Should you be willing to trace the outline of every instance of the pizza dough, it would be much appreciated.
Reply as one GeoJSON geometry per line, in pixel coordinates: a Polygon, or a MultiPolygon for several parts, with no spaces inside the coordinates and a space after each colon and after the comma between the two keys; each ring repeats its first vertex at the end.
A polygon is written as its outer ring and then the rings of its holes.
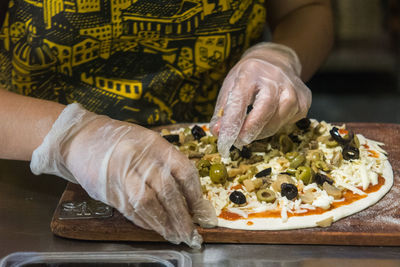
{"type": "Polygon", "coordinates": [[[211,136],[206,125],[195,125],[172,132],[166,130],[162,131],[162,135],[195,162],[199,170],[200,178],[204,195],[215,207],[218,217],[218,226],[235,229],[254,230],[282,230],[330,226],[333,222],[367,208],[378,201],[389,191],[393,184],[393,172],[381,143],[370,140],[359,134],[355,135],[350,131],[345,129],[345,125],[337,126],[315,120],[303,119],[297,123],[286,127],[272,137],[249,145],[240,151],[233,147],[230,158],[222,159],[216,150],[216,138],[211,136]],[[257,194],[261,190],[272,192],[273,200],[266,200],[257,194]],[[296,190],[290,195],[283,191],[282,183],[296,190]],[[301,174],[302,170],[311,171],[312,175],[305,179],[301,174]],[[305,194],[312,195],[311,200],[305,198],[305,194]],[[231,198],[233,192],[240,197],[231,198]],[[320,181],[321,176],[328,180],[320,181]],[[225,165],[223,172],[220,165],[225,165]],[[285,181],[279,183],[280,178],[285,181]]]}

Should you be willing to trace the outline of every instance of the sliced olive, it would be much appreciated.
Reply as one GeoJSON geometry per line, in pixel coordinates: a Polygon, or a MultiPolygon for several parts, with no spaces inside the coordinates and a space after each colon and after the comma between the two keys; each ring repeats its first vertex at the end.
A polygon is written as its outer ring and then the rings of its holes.
{"type": "Polygon", "coordinates": [[[296,186],[292,184],[286,183],[282,183],[281,186],[281,195],[285,197],[289,200],[291,200],[297,197],[298,193],[298,190],[296,186]]]}
{"type": "Polygon", "coordinates": [[[202,137],[206,136],[206,133],[205,132],[200,126],[196,125],[191,129],[192,134],[196,140],[200,140],[202,137]]]}
{"type": "Polygon", "coordinates": [[[311,123],[311,122],[308,118],[304,118],[300,120],[295,123],[297,127],[301,130],[306,130],[310,127],[311,123]]]}
{"type": "Polygon", "coordinates": [[[218,163],[211,165],[209,173],[209,175],[213,183],[215,183],[224,184],[226,181],[228,177],[227,170],[224,164],[218,163]]]}
{"type": "Polygon", "coordinates": [[[261,171],[256,174],[255,173],[255,177],[260,178],[258,177],[262,177],[269,176],[271,174],[272,168],[269,168],[265,169],[261,171]]]}
{"type": "Polygon", "coordinates": [[[179,135],[177,134],[170,134],[168,135],[164,135],[163,138],[165,138],[168,142],[173,143],[179,143],[179,135]]]}
{"type": "Polygon", "coordinates": [[[297,157],[297,156],[300,154],[296,151],[292,152],[289,152],[285,154],[285,158],[289,160],[290,161],[297,157]]]}
{"type": "Polygon", "coordinates": [[[229,197],[230,201],[236,204],[241,205],[246,203],[246,198],[244,194],[242,192],[238,191],[233,191],[230,195],[229,197]]]}
{"type": "Polygon", "coordinates": [[[258,190],[256,194],[258,200],[260,201],[264,201],[268,203],[270,203],[274,202],[276,198],[275,193],[275,192],[267,188],[263,188],[263,189],[258,190]]]}
{"type": "Polygon", "coordinates": [[[300,166],[305,160],[305,158],[303,154],[299,154],[299,155],[294,158],[294,159],[290,161],[290,167],[292,168],[296,168],[300,166]]]}
{"type": "Polygon", "coordinates": [[[301,166],[297,168],[296,173],[296,179],[301,180],[302,180],[305,185],[306,185],[312,182],[312,175],[311,168],[306,166],[301,166]]]}
{"type": "Polygon", "coordinates": [[[350,130],[348,136],[346,138],[342,137],[340,133],[339,134],[339,129],[337,127],[333,127],[329,132],[330,132],[330,134],[335,141],[342,145],[346,145],[349,144],[352,140],[354,136],[354,135],[350,130]]]}
{"type": "Polygon", "coordinates": [[[287,174],[293,176],[295,175],[297,170],[294,168],[289,168],[284,172],[286,173],[280,173],[283,174],[287,174]]]}
{"type": "Polygon", "coordinates": [[[197,162],[196,161],[196,166],[198,170],[201,177],[203,177],[209,175],[209,171],[211,166],[211,163],[207,160],[202,159],[197,162]]]}
{"type": "Polygon", "coordinates": [[[322,186],[324,183],[325,182],[326,182],[331,185],[332,185],[334,181],[332,179],[325,175],[321,173],[317,173],[316,175],[315,173],[315,181],[317,184],[322,186]]]}
{"type": "Polygon", "coordinates": [[[348,160],[358,159],[359,157],[359,149],[355,147],[351,146],[345,146],[342,151],[343,159],[348,160]]]}
{"type": "Polygon", "coordinates": [[[244,158],[248,159],[252,156],[252,152],[251,151],[248,147],[244,146],[240,152],[240,156],[244,158]]]}
{"type": "Polygon", "coordinates": [[[330,172],[331,170],[326,162],[321,160],[320,160],[313,162],[314,166],[318,169],[322,170],[326,172],[330,172]]]}

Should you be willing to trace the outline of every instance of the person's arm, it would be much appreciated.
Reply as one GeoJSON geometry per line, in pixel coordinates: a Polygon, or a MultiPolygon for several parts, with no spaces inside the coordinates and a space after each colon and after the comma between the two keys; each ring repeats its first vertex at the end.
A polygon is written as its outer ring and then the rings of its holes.
{"type": "Polygon", "coordinates": [[[140,227],[156,231],[166,239],[177,244],[183,241],[192,247],[200,248],[202,240],[195,227],[193,220],[203,226],[215,226],[217,221],[215,210],[207,200],[203,199],[198,171],[192,162],[157,133],[137,125],[119,121],[87,111],[78,104],[73,104],[66,106],[51,102],[18,95],[0,89],[0,159],[31,160],[30,167],[34,174],[52,174],[80,184],[91,197],[116,208],[120,213],[140,227]]]}
{"type": "Polygon", "coordinates": [[[44,138],[50,130],[54,122],[65,106],[54,102],[32,98],[9,92],[0,88],[0,159],[27,160],[31,160],[32,153],[42,142],[44,138]]]}
{"type": "Polygon", "coordinates": [[[303,81],[307,81],[319,67],[327,56],[332,47],[333,41],[333,29],[331,3],[329,0],[266,0],[267,12],[267,20],[272,32],[272,42],[285,45],[293,49],[297,54],[300,60],[302,67],[301,77],[303,81]]]}
{"type": "Polygon", "coordinates": [[[332,45],[332,25],[330,5],[329,0],[270,0],[266,3],[269,22],[272,29],[272,41],[259,43],[246,50],[241,59],[230,71],[226,77],[219,93],[215,109],[210,125],[211,132],[218,137],[218,151],[226,158],[229,154],[232,144],[239,149],[255,140],[265,138],[273,135],[286,124],[294,122],[306,116],[311,104],[311,92],[303,82],[310,78],[325,58],[332,45]],[[247,112],[249,106],[253,108],[247,112]]]}

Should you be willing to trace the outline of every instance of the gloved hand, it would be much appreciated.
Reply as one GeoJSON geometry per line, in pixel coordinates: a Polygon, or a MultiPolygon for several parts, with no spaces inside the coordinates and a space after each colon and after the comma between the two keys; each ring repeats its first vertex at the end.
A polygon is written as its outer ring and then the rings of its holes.
{"type": "Polygon", "coordinates": [[[86,111],[77,104],[71,104],[65,108],[54,124],[42,143],[32,154],[31,169],[35,174],[47,173],[60,176],[70,181],[80,184],[88,193],[92,197],[116,208],[127,218],[142,228],[155,230],[167,240],[176,244],[183,242],[194,248],[199,248],[203,240],[195,228],[189,211],[191,211],[194,221],[206,227],[215,226],[217,221],[214,209],[208,201],[203,199],[197,170],[192,162],[157,133],[136,125],[115,120],[86,111]]]}
{"type": "Polygon", "coordinates": [[[261,43],[252,47],[245,52],[241,59],[230,71],[225,79],[219,94],[213,116],[210,123],[211,131],[218,139],[218,149],[224,158],[229,155],[229,150],[233,144],[239,149],[255,140],[265,138],[274,134],[285,124],[296,121],[306,116],[308,110],[311,104],[311,92],[299,77],[301,72],[301,65],[295,52],[287,46],[271,43],[261,43]],[[251,111],[246,115],[248,106],[252,107],[251,111]]]}

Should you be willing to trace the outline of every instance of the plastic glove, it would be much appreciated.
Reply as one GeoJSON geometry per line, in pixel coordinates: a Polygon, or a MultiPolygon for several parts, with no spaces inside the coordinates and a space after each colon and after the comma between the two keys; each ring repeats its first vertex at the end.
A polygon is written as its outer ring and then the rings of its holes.
{"type": "Polygon", "coordinates": [[[306,116],[308,110],[311,104],[311,92],[299,77],[301,72],[301,65],[295,51],[285,46],[273,43],[260,43],[247,50],[240,60],[230,71],[225,79],[219,94],[213,116],[210,123],[211,132],[218,137],[218,149],[223,157],[228,157],[230,148],[233,144],[239,149],[255,140],[265,138],[273,135],[283,126],[288,123],[294,122],[306,116]],[[252,106],[252,110],[247,114],[248,106],[252,106]]]}
{"type": "Polygon", "coordinates": [[[118,121],[86,111],[77,104],[71,104],[65,108],[42,143],[32,154],[31,169],[35,174],[45,173],[58,175],[70,181],[80,184],[88,193],[92,197],[116,208],[127,218],[142,228],[155,230],[167,240],[176,244],[183,242],[194,248],[200,248],[202,239],[196,230],[188,210],[193,212],[193,220],[206,227],[215,226],[217,221],[214,209],[208,201],[203,199],[197,170],[192,162],[157,133],[134,124],[118,121]]]}

